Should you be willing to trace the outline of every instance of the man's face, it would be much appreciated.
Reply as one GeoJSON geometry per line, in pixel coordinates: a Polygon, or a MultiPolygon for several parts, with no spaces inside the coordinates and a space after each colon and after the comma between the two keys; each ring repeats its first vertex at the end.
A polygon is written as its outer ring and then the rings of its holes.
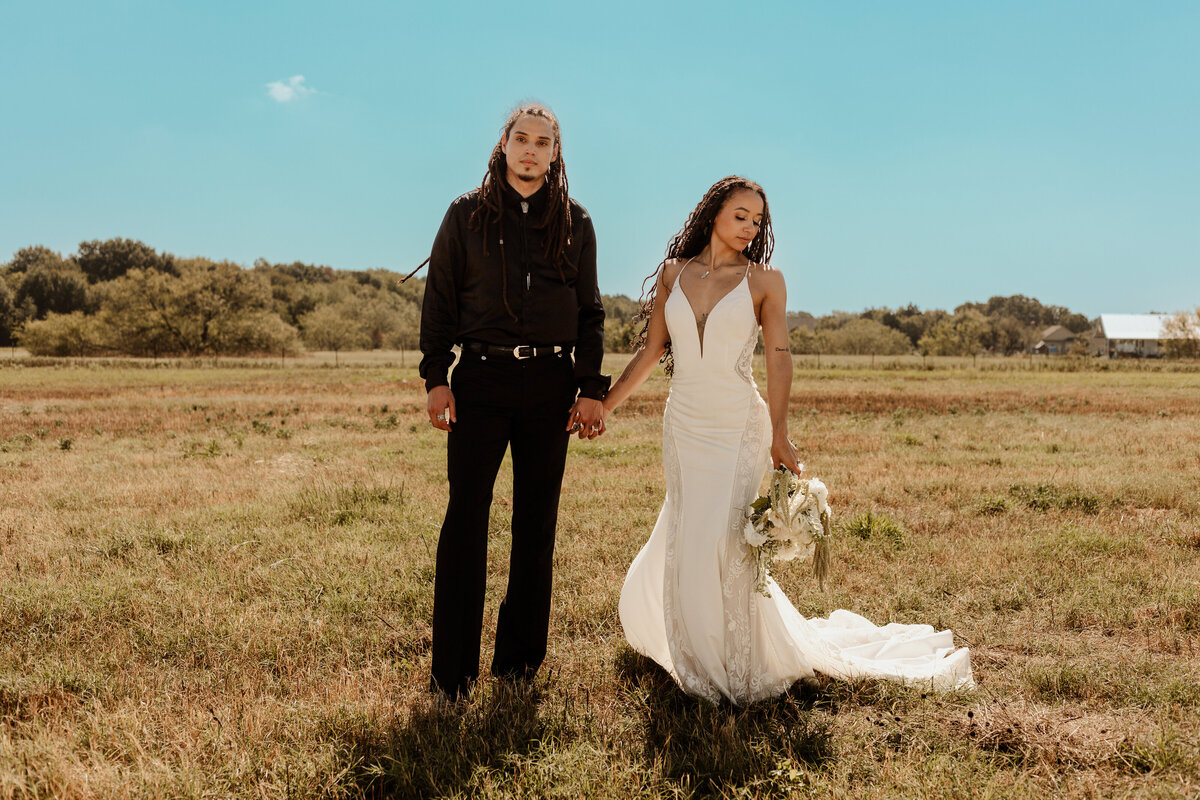
{"type": "Polygon", "coordinates": [[[544,180],[550,166],[557,157],[557,147],[551,123],[543,117],[526,115],[518,118],[508,133],[501,138],[501,146],[506,156],[507,176],[510,183],[539,184],[544,180]]]}

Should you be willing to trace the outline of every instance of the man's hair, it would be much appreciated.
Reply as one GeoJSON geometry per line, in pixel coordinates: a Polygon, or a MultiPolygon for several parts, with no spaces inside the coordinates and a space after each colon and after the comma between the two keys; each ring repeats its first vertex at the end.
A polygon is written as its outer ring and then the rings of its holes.
{"type": "MultiPolygon", "coordinates": [[[[643,282],[642,289],[645,299],[639,314],[642,324],[632,340],[635,349],[645,344],[648,336],[649,320],[657,295],[658,277],[669,260],[690,259],[700,254],[710,243],[716,216],[732,193],[745,189],[756,192],[763,201],[763,211],[760,229],[749,245],[741,252],[754,263],[768,263],[773,251],[774,241],[766,195],[760,184],[738,176],[728,176],[713,184],[691,213],[682,227],[669,242],[664,259],[643,282]],[[649,296],[644,295],[646,282],[652,282],[649,296]]],[[[662,360],[668,374],[673,373],[673,354],[669,343],[662,360]]]]}
{"type": "MultiPolygon", "coordinates": [[[[547,229],[545,244],[545,256],[556,266],[564,285],[567,281],[563,267],[564,263],[573,270],[578,269],[565,254],[570,241],[572,221],[559,122],[553,112],[542,104],[530,103],[519,106],[511,111],[501,129],[502,137],[508,137],[517,121],[524,116],[541,117],[552,126],[557,153],[546,174],[547,203],[544,215],[535,225],[547,229]]],[[[499,140],[492,152],[478,192],[478,202],[469,219],[469,229],[482,231],[484,243],[484,254],[488,255],[488,228],[493,222],[499,227],[504,211],[504,187],[507,183],[507,165],[504,151],[499,140]]],[[[499,238],[505,308],[514,320],[518,319],[509,304],[507,292],[507,272],[502,228],[499,238]]]]}

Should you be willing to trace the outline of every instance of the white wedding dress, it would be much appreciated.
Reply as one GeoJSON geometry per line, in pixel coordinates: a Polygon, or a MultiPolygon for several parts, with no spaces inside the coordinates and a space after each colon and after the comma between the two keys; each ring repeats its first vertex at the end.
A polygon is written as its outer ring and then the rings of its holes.
{"type": "Polygon", "coordinates": [[[712,308],[701,336],[693,310],[677,279],[665,303],[665,315],[673,350],[674,372],[663,420],[663,454],[667,493],[651,537],[630,566],[619,601],[619,618],[631,647],[662,665],[686,692],[715,702],[722,696],[738,705],[780,695],[799,679],[816,671],[842,679],[880,678],[945,690],[973,686],[968,649],[954,647],[951,631],[936,631],[929,625],[890,624],[879,627],[851,611],[836,610],[826,619],[805,620],[772,579],[769,599],[756,591],[752,550],[743,542],[744,509],[755,497],[768,467],[771,434],[767,408],[752,377],[751,363],[759,331],[746,276],[712,308]]]}

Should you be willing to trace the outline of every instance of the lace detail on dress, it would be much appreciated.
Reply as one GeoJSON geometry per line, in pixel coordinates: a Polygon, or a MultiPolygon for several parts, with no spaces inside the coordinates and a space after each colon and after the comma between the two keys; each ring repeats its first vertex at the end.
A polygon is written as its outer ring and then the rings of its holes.
{"type": "Polygon", "coordinates": [[[682,478],[679,457],[676,447],[673,421],[669,406],[663,420],[663,460],[667,489],[666,502],[668,506],[667,535],[664,560],[663,607],[668,644],[673,667],[672,676],[685,692],[702,697],[714,703],[718,702],[720,695],[718,689],[697,666],[697,659],[677,609],[677,602],[680,592],[680,579],[677,552],[681,531],[682,478]]]}
{"type": "MultiPolygon", "coordinates": [[[[745,703],[764,696],[761,668],[754,664],[754,633],[758,628],[754,569],[751,549],[744,543],[745,508],[753,499],[764,472],[769,422],[767,411],[756,391],[748,396],[747,420],[738,451],[731,489],[726,545],[725,574],[722,583],[725,618],[726,665],[731,699],[736,703],[745,703]]],[[[757,340],[758,327],[754,325],[736,365],[736,371],[753,387],[750,365],[757,340]]]]}
{"type": "Polygon", "coordinates": [[[968,651],[954,648],[952,633],[927,626],[891,625],[880,627],[846,610],[833,611],[828,620],[805,620],[772,580],[768,584],[770,599],[755,592],[753,563],[743,539],[744,507],[752,500],[767,469],[771,429],[767,407],[753,382],[752,361],[759,333],[747,276],[708,317],[706,335],[715,346],[702,355],[693,313],[682,291],[672,292],[664,304],[665,322],[674,343],[675,370],[663,420],[663,456],[667,495],[651,536],[631,566],[622,590],[619,612],[629,643],[661,664],[686,693],[717,703],[723,696],[740,705],[783,693],[797,679],[817,671],[845,679],[868,676],[948,689],[973,685],[968,651]]]}
{"type": "Polygon", "coordinates": [[[758,327],[755,325],[744,347],[735,364],[735,371],[740,376],[751,386],[756,386],[753,379],[752,364],[754,352],[758,339],[758,327]]]}

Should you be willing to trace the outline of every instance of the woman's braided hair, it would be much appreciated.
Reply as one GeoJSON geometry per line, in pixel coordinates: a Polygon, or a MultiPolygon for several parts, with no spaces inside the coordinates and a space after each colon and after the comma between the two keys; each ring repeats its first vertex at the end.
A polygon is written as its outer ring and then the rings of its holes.
{"type": "MultiPolygon", "coordinates": [[[[648,335],[649,319],[656,300],[658,279],[668,261],[688,259],[699,255],[711,241],[715,218],[731,194],[744,189],[756,192],[763,200],[763,214],[760,228],[756,236],[742,252],[754,263],[768,263],[773,252],[774,242],[767,199],[763,188],[756,182],[737,176],[727,176],[717,182],[709,189],[689,216],[683,226],[669,242],[665,257],[642,284],[643,303],[637,318],[643,322],[631,340],[635,350],[645,344],[648,335]],[[650,293],[646,295],[646,282],[651,282],[650,293]]],[[[668,374],[673,373],[673,353],[669,342],[661,361],[668,374]]]]}
{"type": "MultiPolygon", "coordinates": [[[[572,223],[560,128],[557,118],[549,108],[535,102],[514,108],[500,131],[506,140],[517,121],[524,116],[541,117],[551,124],[557,149],[556,158],[549,166],[546,178],[548,197],[545,213],[535,227],[546,228],[545,255],[555,265],[564,284],[566,280],[563,264],[574,270],[578,269],[567,256],[572,223]]],[[[469,219],[470,230],[483,230],[484,254],[488,256],[488,229],[494,222],[499,229],[504,209],[504,187],[507,182],[507,165],[504,151],[499,140],[493,150],[478,192],[478,202],[469,219]]],[[[499,238],[504,306],[514,320],[518,320],[509,303],[507,287],[507,271],[502,228],[499,238]]]]}

